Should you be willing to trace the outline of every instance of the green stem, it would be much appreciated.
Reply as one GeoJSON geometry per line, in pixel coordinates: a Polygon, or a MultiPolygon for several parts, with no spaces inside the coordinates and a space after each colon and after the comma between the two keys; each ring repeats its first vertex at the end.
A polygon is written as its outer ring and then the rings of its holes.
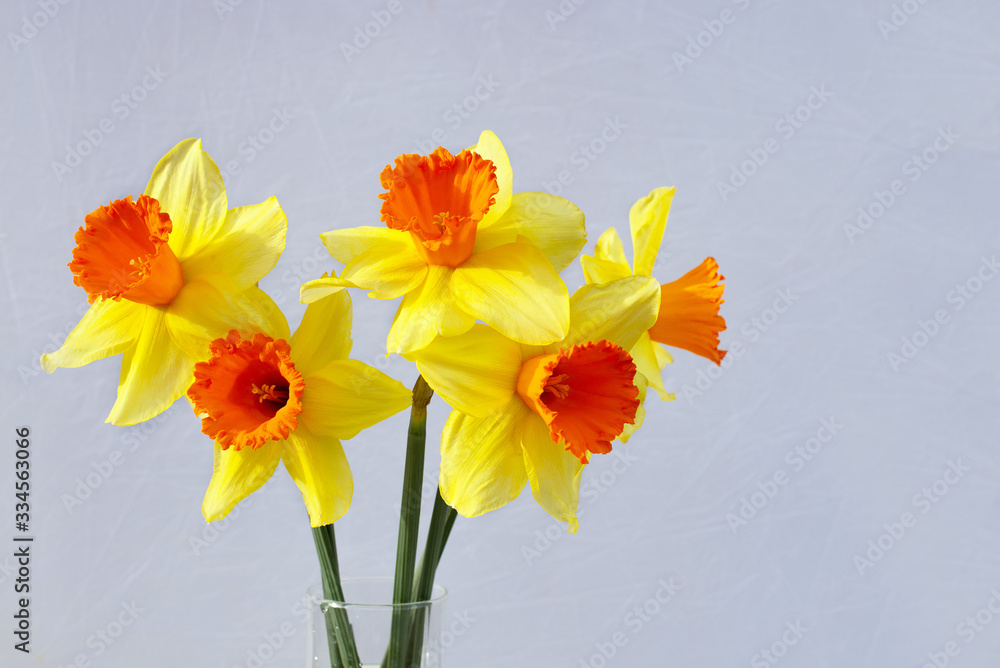
{"type": "MultiPolygon", "coordinates": [[[[361,668],[350,623],[345,608],[335,607],[324,613],[331,664],[331,668],[361,668]]],[[[341,583],[337,553],[334,526],[330,524],[311,529],[320,563],[324,599],[332,601],[345,601],[341,583]]]]}
{"type": "MultiPolygon", "coordinates": [[[[419,532],[419,521],[426,435],[427,407],[433,395],[433,391],[420,375],[413,388],[413,400],[409,425],[401,505],[393,599],[393,604],[412,603],[414,570],[419,532]]],[[[406,658],[404,631],[408,629],[411,610],[395,608],[393,612],[388,656],[390,668],[408,668],[404,662],[406,658]]]]}
{"type": "Polygon", "coordinates": [[[418,568],[413,600],[420,601],[426,601],[431,598],[435,574],[456,517],[458,512],[444,502],[439,489],[436,496],[427,538],[426,546],[418,568]]]}
{"type": "MultiPolygon", "coordinates": [[[[435,576],[438,566],[457,514],[456,510],[445,503],[438,488],[428,532],[425,550],[417,568],[416,581],[414,585],[413,601],[429,601],[432,595],[435,576]]],[[[410,657],[411,665],[419,667],[422,649],[421,643],[426,614],[432,612],[428,606],[414,611],[409,625],[406,646],[406,655],[410,657]]]]}

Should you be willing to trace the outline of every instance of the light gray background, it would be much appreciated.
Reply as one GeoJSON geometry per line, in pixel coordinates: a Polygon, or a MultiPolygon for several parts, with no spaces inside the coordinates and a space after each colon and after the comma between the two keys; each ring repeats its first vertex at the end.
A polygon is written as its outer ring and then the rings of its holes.
{"type": "MultiPolygon", "coordinates": [[[[278,197],[288,217],[288,246],[276,269],[261,284],[298,323],[297,285],[335,267],[316,236],[326,229],[378,224],[379,171],[399,153],[420,151],[437,128],[452,151],[474,143],[482,129],[494,129],[509,150],[517,191],[561,188],[587,215],[589,246],[612,224],[627,238],[628,207],[655,186],[679,187],[655,275],[666,283],[712,254],[726,277],[724,346],[743,351],[722,373],[681,350],[665,376],[678,401],[649,400],[647,423],[626,448],[628,465],[598,456],[585,473],[579,535],[567,536],[527,493],[501,511],[457,524],[438,577],[450,590],[447,666],[771,666],[759,653],[774,645],[782,667],[922,667],[934,657],[958,667],[996,666],[1000,627],[986,606],[1000,607],[1000,519],[996,331],[1000,280],[977,282],[979,269],[998,252],[997,204],[1000,161],[1000,6],[988,0],[794,2],[790,0],[476,3],[436,0],[400,0],[401,11],[349,59],[342,50],[389,2],[59,2],[7,1],[0,7],[0,99],[2,411],[6,443],[0,452],[0,543],[13,537],[13,427],[29,424],[33,432],[33,651],[29,658],[11,650],[12,550],[0,548],[0,664],[68,667],[80,654],[94,666],[254,666],[252,656],[289,622],[295,629],[267,665],[299,666],[305,638],[294,607],[319,570],[298,489],[282,470],[223,524],[206,528],[199,506],[211,472],[212,448],[184,401],[150,424],[124,429],[102,423],[116,394],[118,358],[48,376],[38,371],[38,355],[75,325],[85,298],[66,267],[83,215],[111,199],[140,194],[156,161],[180,139],[199,135],[216,162],[240,168],[227,179],[231,207],[278,197]],[[58,176],[54,165],[106,118],[115,126],[78,166],[58,176]],[[723,197],[718,186],[772,138],[777,149],[739,188],[723,197]],[[67,509],[66,498],[117,450],[123,462],[80,504],[67,509]],[[788,476],[744,527],[727,519],[779,472],[788,476]],[[847,228],[896,181],[905,189],[860,235],[847,228]],[[785,456],[818,435],[825,419],[837,432],[801,467],[785,456]],[[924,172],[907,163],[933,145],[940,132],[957,136],[924,172]],[[139,615],[109,647],[97,639],[126,605],[139,615]],[[937,313],[941,323],[904,365],[891,361],[937,313]],[[967,469],[934,503],[917,498],[945,475],[951,462],[967,469]],[[252,157],[243,142],[267,129],[277,112],[292,118],[252,157]],[[880,538],[888,549],[869,567],[857,564],[880,538]],[[908,511],[915,520],[898,539],[885,534],[908,511]],[[806,120],[790,134],[782,118],[797,111],[806,120]],[[980,290],[959,307],[956,285],[980,290]],[[600,654],[616,638],[626,641],[609,661],[600,654]],[[668,604],[661,583],[679,587],[668,604]]],[[[388,574],[392,569],[406,417],[401,414],[346,444],[357,486],[353,508],[338,525],[344,574],[388,574]]],[[[416,378],[412,364],[380,355],[395,306],[355,293],[355,356],[410,384],[416,378]]],[[[447,412],[437,399],[431,406],[434,439],[447,412]]],[[[573,290],[583,278],[576,263],[563,276],[573,290]]],[[[439,459],[431,446],[428,491],[439,459]]]]}

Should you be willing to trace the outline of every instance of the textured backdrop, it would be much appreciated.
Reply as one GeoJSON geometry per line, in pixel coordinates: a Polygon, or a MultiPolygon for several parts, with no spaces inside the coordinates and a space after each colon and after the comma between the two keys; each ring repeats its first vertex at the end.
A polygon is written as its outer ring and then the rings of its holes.
{"type": "MultiPolygon", "coordinates": [[[[298,323],[297,285],[337,266],[318,242],[322,230],[378,224],[379,171],[399,153],[471,146],[484,128],[496,131],[510,153],[516,190],[546,190],[568,197],[586,212],[590,243],[611,224],[626,236],[629,205],[659,185],[679,188],[655,275],[664,283],[713,255],[726,278],[727,367],[720,369],[681,350],[665,374],[675,402],[650,400],[646,424],[618,455],[597,457],[585,473],[578,535],[570,536],[525,494],[503,510],[457,523],[438,576],[451,592],[443,642],[451,668],[524,666],[993,667],[1000,655],[1000,574],[997,331],[1000,291],[997,205],[1000,165],[1000,7],[989,0],[847,0],[831,3],[766,0],[631,2],[564,0],[476,3],[440,0],[334,2],[6,0],[0,8],[0,249],[3,446],[0,450],[0,543],[14,537],[14,427],[32,429],[32,653],[13,651],[14,548],[0,548],[0,664],[14,666],[213,667],[299,666],[304,652],[299,600],[319,571],[298,489],[282,471],[222,523],[206,526],[199,505],[211,473],[213,448],[184,401],[145,425],[121,429],[102,423],[116,396],[118,358],[46,376],[37,359],[64,339],[87,303],[66,266],[83,215],[109,200],[141,192],[158,158],[183,137],[198,136],[225,172],[231,207],[278,197],[288,217],[288,248],[262,285],[298,323]]],[[[345,444],[357,481],[353,508],[337,526],[344,573],[388,574],[392,569],[406,417],[401,414],[345,444]]],[[[395,306],[355,293],[355,356],[411,385],[415,367],[381,353],[395,306]]],[[[447,410],[435,399],[430,428],[437,435],[447,410]]],[[[563,274],[572,290],[583,280],[576,263],[563,274]]],[[[438,459],[428,461],[428,496],[438,459]]]]}

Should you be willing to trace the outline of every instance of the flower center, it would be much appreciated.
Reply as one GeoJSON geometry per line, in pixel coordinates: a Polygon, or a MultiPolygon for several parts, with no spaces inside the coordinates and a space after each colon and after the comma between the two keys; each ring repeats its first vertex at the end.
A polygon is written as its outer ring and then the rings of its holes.
{"type": "Polygon", "coordinates": [[[456,156],[440,146],[428,156],[405,154],[396,158],[394,167],[387,166],[380,175],[381,184],[388,192],[378,195],[383,201],[380,218],[391,229],[410,231],[417,251],[428,264],[457,267],[471,256],[475,245],[477,225],[495,201],[494,197],[499,191],[494,163],[466,149],[456,156]]]}
{"type": "Polygon", "coordinates": [[[564,441],[565,447],[584,463],[588,463],[591,452],[605,454],[611,451],[611,441],[620,435],[626,423],[633,423],[639,404],[639,391],[634,382],[636,368],[629,353],[606,339],[572,346],[557,353],[536,356],[523,362],[517,382],[517,392],[526,405],[540,415],[549,427],[552,440],[557,443],[564,441]]]}
{"type": "Polygon", "coordinates": [[[232,330],[225,339],[215,339],[210,346],[212,356],[208,361],[196,363],[194,371],[195,381],[187,392],[196,412],[202,419],[202,432],[214,438],[223,449],[249,447],[256,449],[271,440],[285,440],[298,425],[298,416],[302,411],[301,400],[305,385],[302,377],[291,362],[289,343],[282,339],[275,340],[263,334],[255,334],[250,340],[243,340],[237,331],[232,330]]]}
{"type": "Polygon", "coordinates": [[[74,274],[74,283],[82,287],[88,294],[88,302],[93,303],[99,298],[119,300],[123,297],[132,301],[149,305],[169,305],[185,283],[179,262],[167,243],[172,226],[169,214],[161,213],[159,201],[141,194],[135,203],[130,196],[100,207],[85,217],[85,227],[80,227],[75,236],[76,246],[69,266],[74,274]]]}
{"type": "Polygon", "coordinates": [[[725,279],[718,272],[718,266],[714,258],[707,258],[703,263],[675,281],[661,285],[661,297],[657,320],[648,333],[653,341],[687,350],[719,364],[727,352],[719,350],[719,332],[726,329],[725,319],[718,315],[725,287],[719,283],[725,279]]]}

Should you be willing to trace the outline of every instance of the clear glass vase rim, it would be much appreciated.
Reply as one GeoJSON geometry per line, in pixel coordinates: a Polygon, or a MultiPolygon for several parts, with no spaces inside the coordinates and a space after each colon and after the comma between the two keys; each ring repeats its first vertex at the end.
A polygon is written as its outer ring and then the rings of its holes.
{"type": "MultiPolygon", "coordinates": [[[[443,602],[447,596],[447,589],[441,585],[434,583],[432,591],[431,598],[427,600],[404,603],[352,601],[341,601],[324,598],[322,584],[316,584],[308,588],[307,594],[318,604],[327,604],[333,607],[344,608],[405,609],[426,607],[443,602]]],[[[352,583],[376,583],[388,586],[388,590],[391,592],[394,581],[392,577],[380,576],[358,576],[342,578],[342,585],[348,586],[352,583]]]]}

